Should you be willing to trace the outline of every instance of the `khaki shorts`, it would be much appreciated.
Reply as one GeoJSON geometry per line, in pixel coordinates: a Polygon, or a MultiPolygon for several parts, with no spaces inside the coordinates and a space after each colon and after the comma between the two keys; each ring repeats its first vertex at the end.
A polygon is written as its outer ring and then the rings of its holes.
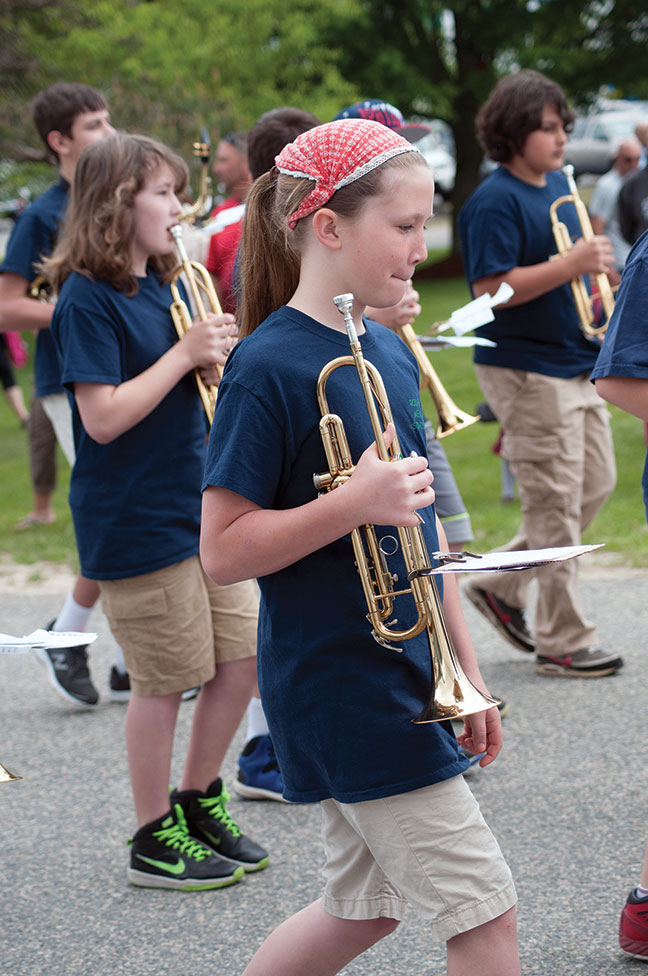
{"type": "Polygon", "coordinates": [[[324,874],[326,882],[322,902],[327,913],[344,919],[403,918],[407,905],[411,904],[431,925],[434,936],[444,941],[500,916],[516,903],[517,898],[510,871],[496,841],[482,817],[479,807],[461,775],[427,787],[383,799],[344,804],[330,798],[322,802],[323,816],[322,832],[326,859],[324,874]]]}
{"type": "Polygon", "coordinates": [[[181,562],[151,573],[119,580],[99,581],[103,607],[113,635],[122,648],[133,691],[140,696],[157,696],[185,690],[205,683],[214,677],[217,663],[255,657],[259,597],[256,582],[251,580],[223,587],[217,586],[204,573],[197,555],[181,562]]]}

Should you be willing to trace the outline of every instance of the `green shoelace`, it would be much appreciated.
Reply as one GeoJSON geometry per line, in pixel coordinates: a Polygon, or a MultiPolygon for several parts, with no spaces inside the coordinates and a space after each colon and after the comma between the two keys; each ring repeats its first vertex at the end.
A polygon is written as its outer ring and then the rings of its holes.
{"type": "Polygon", "coordinates": [[[232,798],[224,786],[219,796],[207,796],[198,798],[198,802],[203,809],[207,810],[212,817],[219,822],[236,837],[241,836],[241,830],[226,809],[226,805],[229,801],[232,798]]]}
{"type": "Polygon", "coordinates": [[[203,845],[189,835],[186,820],[180,804],[175,804],[174,809],[177,821],[154,832],[154,836],[165,845],[197,861],[201,861],[210,856],[210,851],[203,845]]]}

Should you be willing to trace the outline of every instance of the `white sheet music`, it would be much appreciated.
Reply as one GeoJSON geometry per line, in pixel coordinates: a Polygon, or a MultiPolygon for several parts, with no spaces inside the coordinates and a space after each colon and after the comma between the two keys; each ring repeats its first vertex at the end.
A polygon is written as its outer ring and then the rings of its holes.
{"type": "Polygon", "coordinates": [[[448,321],[439,326],[439,331],[453,330],[457,336],[462,336],[476,328],[495,319],[491,308],[508,302],[514,293],[513,289],[507,282],[503,282],[493,297],[487,292],[452,313],[448,321]]]}
{"type": "Polygon", "coordinates": [[[587,545],[504,552],[493,552],[478,556],[436,552],[431,554],[433,559],[443,559],[458,555],[457,559],[442,564],[430,570],[426,570],[425,575],[434,575],[446,573],[458,573],[494,571],[517,571],[545,565],[577,557],[601,548],[603,544],[587,545]]]}
{"type": "Polygon", "coordinates": [[[94,642],[98,638],[98,633],[72,632],[55,632],[39,629],[24,637],[17,637],[0,632],[0,654],[23,654],[35,648],[49,648],[79,646],[84,646],[94,642]]]}
{"type": "Polygon", "coordinates": [[[493,341],[482,337],[472,336],[436,335],[434,336],[418,336],[422,347],[427,350],[431,350],[455,347],[469,347],[478,346],[495,347],[497,344],[493,341]]]}

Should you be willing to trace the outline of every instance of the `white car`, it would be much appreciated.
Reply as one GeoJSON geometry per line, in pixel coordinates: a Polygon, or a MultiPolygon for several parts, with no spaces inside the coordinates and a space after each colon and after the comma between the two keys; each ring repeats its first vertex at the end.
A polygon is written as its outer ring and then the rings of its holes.
{"type": "Polygon", "coordinates": [[[644,108],[638,107],[633,109],[608,111],[577,118],[567,144],[565,154],[565,162],[574,166],[576,176],[586,173],[601,174],[607,171],[611,166],[619,143],[635,133],[635,126],[639,123],[648,123],[648,111],[644,108]]]}
{"type": "Polygon", "coordinates": [[[431,132],[416,142],[416,147],[424,156],[433,173],[436,189],[444,199],[448,198],[454,186],[456,169],[456,163],[454,157],[443,144],[434,132],[431,132]]]}

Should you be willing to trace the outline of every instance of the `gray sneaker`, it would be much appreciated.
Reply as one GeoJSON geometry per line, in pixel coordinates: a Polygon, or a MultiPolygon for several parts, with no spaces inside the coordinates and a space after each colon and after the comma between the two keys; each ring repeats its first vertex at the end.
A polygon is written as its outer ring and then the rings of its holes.
{"type": "MultiPolygon", "coordinates": [[[[97,705],[99,698],[97,690],[92,682],[88,667],[87,645],[50,648],[34,647],[34,654],[45,667],[50,684],[60,696],[76,706],[91,707],[97,705]]],[[[44,629],[51,630],[55,622],[53,621],[44,629]]]]}
{"type": "Polygon", "coordinates": [[[617,655],[606,652],[600,645],[592,645],[561,657],[555,657],[536,655],[536,672],[541,675],[589,678],[596,678],[611,675],[620,669],[623,665],[622,659],[617,655]]]}

